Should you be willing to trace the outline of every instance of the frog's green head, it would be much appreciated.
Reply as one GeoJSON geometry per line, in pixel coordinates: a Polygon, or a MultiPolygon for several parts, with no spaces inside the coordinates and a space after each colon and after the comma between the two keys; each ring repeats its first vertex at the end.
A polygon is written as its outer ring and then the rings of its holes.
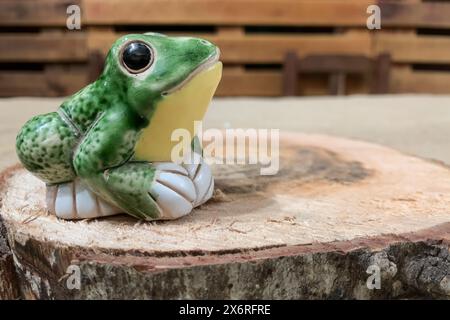
{"type": "Polygon", "coordinates": [[[218,85],[221,77],[222,65],[219,61],[220,50],[211,43],[202,39],[187,37],[170,37],[155,33],[125,35],[118,39],[113,45],[108,54],[104,70],[99,80],[101,86],[106,86],[111,93],[119,96],[119,100],[142,117],[149,120],[149,125],[145,127],[135,148],[135,158],[150,161],[169,161],[173,144],[171,136],[175,129],[186,129],[194,136],[194,122],[202,119],[218,85]]]}
{"type": "Polygon", "coordinates": [[[144,34],[132,34],[121,37],[113,45],[108,54],[101,78],[118,85],[111,85],[124,94],[127,104],[143,117],[150,119],[155,111],[156,104],[162,100],[166,99],[174,93],[181,90],[190,82],[200,74],[210,73],[209,79],[205,83],[206,87],[212,85],[213,93],[206,93],[212,96],[221,77],[221,64],[218,60],[220,52],[216,46],[206,40],[188,37],[170,37],[156,33],[148,33],[144,34]]]}

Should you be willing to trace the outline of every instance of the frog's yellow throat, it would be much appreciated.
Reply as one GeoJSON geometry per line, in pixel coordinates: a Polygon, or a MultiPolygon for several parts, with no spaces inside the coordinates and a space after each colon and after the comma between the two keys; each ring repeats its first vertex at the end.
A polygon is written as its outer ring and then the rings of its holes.
{"type": "Polygon", "coordinates": [[[149,126],[143,130],[135,148],[135,156],[136,160],[143,160],[151,162],[158,161],[171,161],[171,155],[172,149],[178,142],[172,142],[171,139],[172,132],[176,129],[185,129],[189,131],[192,138],[194,137],[194,121],[201,121],[203,118],[220,81],[222,73],[222,63],[218,61],[208,67],[195,75],[186,83],[162,99],[158,104],[149,126]]]}

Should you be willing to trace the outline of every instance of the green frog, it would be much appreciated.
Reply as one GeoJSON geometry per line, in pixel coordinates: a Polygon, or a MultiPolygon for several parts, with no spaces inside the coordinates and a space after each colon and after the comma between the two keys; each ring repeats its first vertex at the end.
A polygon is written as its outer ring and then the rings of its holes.
{"type": "Polygon", "coordinates": [[[191,37],[171,37],[156,33],[128,34],[120,38],[113,44],[106,58],[104,70],[97,80],[64,101],[56,112],[35,116],[22,127],[16,139],[17,154],[24,167],[47,184],[47,205],[50,212],[61,218],[68,219],[93,218],[120,213],[127,213],[137,218],[146,220],[173,219],[186,215],[195,207],[205,202],[212,196],[214,185],[210,167],[198,156],[198,161],[182,163],[172,161],[174,142],[170,136],[175,129],[185,129],[195,138],[194,121],[202,119],[220,81],[222,65],[219,59],[220,51],[215,45],[205,40],[191,37]]]}

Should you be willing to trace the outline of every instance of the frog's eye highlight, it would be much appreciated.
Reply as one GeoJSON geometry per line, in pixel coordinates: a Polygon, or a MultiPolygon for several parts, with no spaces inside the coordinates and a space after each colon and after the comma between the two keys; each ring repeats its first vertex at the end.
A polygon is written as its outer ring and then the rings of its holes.
{"type": "Polygon", "coordinates": [[[144,71],[152,64],[153,60],[153,56],[152,49],[146,44],[142,42],[137,41],[135,42],[131,42],[127,44],[122,53],[122,62],[124,66],[129,72],[134,73],[139,73],[144,71]]]}

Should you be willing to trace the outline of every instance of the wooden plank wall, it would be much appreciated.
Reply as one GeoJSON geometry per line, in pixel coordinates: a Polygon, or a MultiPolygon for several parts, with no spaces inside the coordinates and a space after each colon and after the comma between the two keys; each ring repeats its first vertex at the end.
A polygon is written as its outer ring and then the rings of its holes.
{"type": "MultiPolygon", "coordinates": [[[[114,39],[123,34],[136,32],[155,31],[172,34],[184,34],[202,37],[212,41],[220,46],[225,67],[223,79],[217,95],[228,96],[277,96],[281,94],[281,65],[285,51],[294,50],[300,55],[336,53],[372,56],[382,52],[391,52],[394,63],[390,90],[394,93],[416,92],[433,93],[450,93],[450,1],[388,0],[159,0],[1,0],[0,5],[0,96],[58,96],[71,94],[87,84],[89,80],[90,57],[94,51],[105,54],[114,39]],[[66,7],[77,3],[81,7],[82,27],[79,31],[66,30],[66,7]],[[372,4],[380,5],[382,17],[382,30],[371,30],[366,29],[367,7],[372,4]]],[[[299,89],[303,95],[325,94],[328,88],[325,77],[312,75],[299,89]]],[[[367,79],[349,78],[349,93],[365,93],[368,89],[367,79]]]]}

